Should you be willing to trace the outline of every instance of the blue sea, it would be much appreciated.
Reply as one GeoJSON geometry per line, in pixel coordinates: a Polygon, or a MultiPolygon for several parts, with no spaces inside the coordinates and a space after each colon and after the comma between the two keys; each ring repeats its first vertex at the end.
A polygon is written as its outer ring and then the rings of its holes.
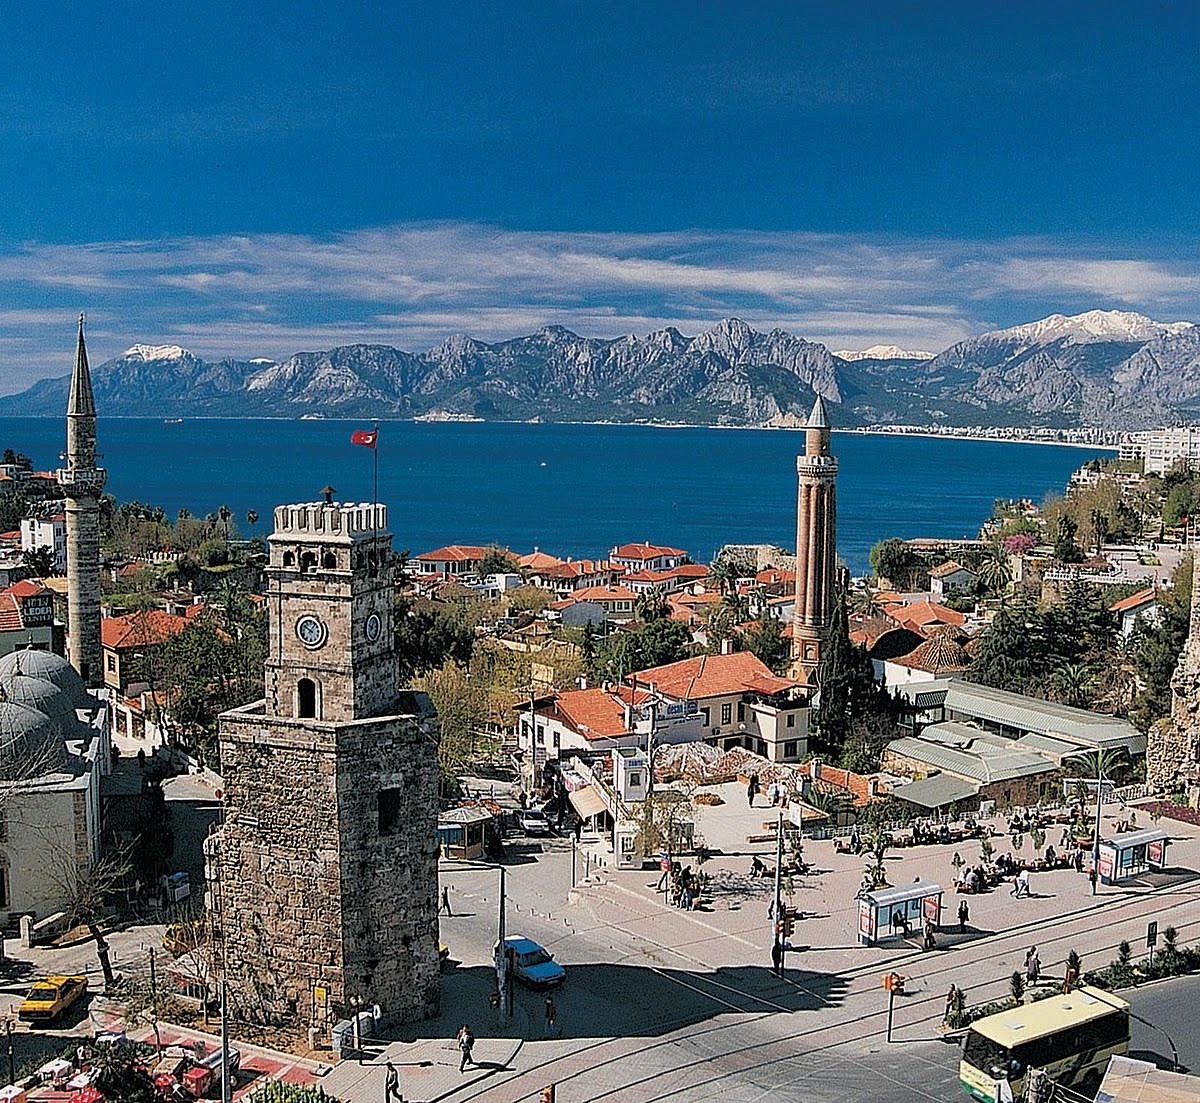
{"type": "MultiPolygon", "coordinates": [[[[524,553],[534,547],[562,556],[597,557],[619,543],[644,540],[686,548],[697,561],[708,561],[723,543],[769,542],[791,549],[795,539],[796,455],[803,447],[803,433],[791,431],[562,424],[383,422],[378,447],[379,500],[388,504],[395,547],[417,553],[448,543],[502,544],[524,553]]],[[[335,420],[190,419],[175,425],[156,419],[100,419],[99,442],[113,495],[163,506],[172,518],[181,506],[202,515],[224,504],[233,508],[243,533],[266,534],[274,504],[317,499],[325,485],[335,486],[339,500],[371,500],[372,452],[349,442],[350,431],[370,424],[335,420]],[[248,509],[261,515],[256,527],[244,522],[248,509]]],[[[1102,452],[1068,447],[835,432],[832,448],[839,461],[838,551],[856,574],[865,571],[870,545],[887,536],[973,537],[998,496],[1040,499],[1050,490],[1062,491],[1072,470],[1102,452]]],[[[56,468],[64,442],[65,426],[59,420],[0,418],[0,446],[27,453],[39,468],[56,468]]]]}

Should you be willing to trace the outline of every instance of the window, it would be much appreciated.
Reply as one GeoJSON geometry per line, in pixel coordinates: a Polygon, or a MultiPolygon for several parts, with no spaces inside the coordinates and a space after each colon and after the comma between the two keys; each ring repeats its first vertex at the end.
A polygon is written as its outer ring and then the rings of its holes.
{"type": "Polygon", "coordinates": [[[399,827],[401,807],[401,789],[397,788],[381,789],[378,795],[378,828],[381,835],[394,834],[399,827]]]}
{"type": "Polygon", "coordinates": [[[117,660],[115,655],[111,654],[106,654],[106,669],[110,672],[117,672],[117,660]]]}
{"type": "Polygon", "coordinates": [[[710,710],[708,707],[704,707],[699,710],[702,727],[708,727],[710,724],[710,710]]]}
{"type": "Polygon", "coordinates": [[[537,738],[541,740],[544,744],[546,742],[545,731],[545,726],[542,724],[538,724],[536,728],[537,738]]]}
{"type": "Polygon", "coordinates": [[[739,701],[737,708],[737,717],[740,722],[745,720],[745,704],[739,701]]]}
{"type": "Polygon", "coordinates": [[[9,889],[8,870],[0,867],[0,908],[9,908],[9,889]]]}
{"type": "Polygon", "coordinates": [[[793,740],[784,742],[783,757],[788,760],[792,760],[798,758],[798,753],[799,741],[793,740]]]}
{"type": "Polygon", "coordinates": [[[317,557],[315,552],[308,551],[301,554],[300,561],[300,569],[302,573],[310,573],[315,572],[317,565],[317,557]]]}
{"type": "Polygon", "coordinates": [[[640,771],[629,771],[627,780],[629,787],[639,787],[642,785],[642,781],[640,771]]]}
{"type": "Polygon", "coordinates": [[[726,703],[721,706],[721,724],[724,725],[731,723],[732,717],[732,703],[726,703]]]}
{"type": "Polygon", "coordinates": [[[330,551],[326,551],[322,556],[321,564],[323,569],[336,569],[337,565],[337,559],[335,554],[330,551]]]}
{"type": "Polygon", "coordinates": [[[297,701],[296,714],[298,718],[317,718],[317,690],[316,683],[311,679],[302,677],[297,684],[297,701]]]}
{"type": "Polygon", "coordinates": [[[284,567],[293,567],[296,561],[294,553],[290,551],[283,552],[282,562],[284,567]]]}
{"type": "Polygon", "coordinates": [[[791,728],[795,727],[795,714],[788,714],[786,720],[786,727],[791,728]]]}

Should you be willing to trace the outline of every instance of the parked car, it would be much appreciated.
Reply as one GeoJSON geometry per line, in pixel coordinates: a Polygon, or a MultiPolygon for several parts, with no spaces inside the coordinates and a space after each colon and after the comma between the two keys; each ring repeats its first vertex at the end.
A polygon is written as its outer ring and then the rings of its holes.
{"type": "Polygon", "coordinates": [[[88,986],[87,977],[80,975],[53,975],[35,984],[18,1008],[18,1019],[25,1021],[50,1022],[60,1017],[86,997],[88,986]]]}
{"type": "Polygon", "coordinates": [[[544,812],[536,809],[523,809],[516,812],[516,821],[527,835],[550,835],[550,823],[544,812]]]}
{"type": "Polygon", "coordinates": [[[504,940],[505,952],[511,957],[513,977],[532,988],[547,988],[561,985],[565,979],[565,968],[554,960],[551,954],[537,942],[523,936],[511,936],[504,940]]]}

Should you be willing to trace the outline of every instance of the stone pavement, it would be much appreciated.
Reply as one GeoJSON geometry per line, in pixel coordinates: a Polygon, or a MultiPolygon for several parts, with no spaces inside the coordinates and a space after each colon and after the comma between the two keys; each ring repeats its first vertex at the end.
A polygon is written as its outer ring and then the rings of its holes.
{"type": "Polygon", "coordinates": [[[341,1060],[321,1079],[325,1093],[339,1100],[351,1100],[355,1103],[389,1103],[385,1098],[386,1063],[391,1060],[399,1075],[402,1095],[406,1103],[433,1103],[455,1097],[470,1099],[498,1076],[510,1070],[524,1043],[522,1037],[528,1028],[523,1012],[518,1007],[512,1026],[517,1036],[477,1036],[473,1051],[474,1063],[460,1072],[461,1053],[454,1038],[425,1038],[412,1041],[395,1041],[371,1047],[370,1055],[361,1059],[349,1058],[341,1060]]]}

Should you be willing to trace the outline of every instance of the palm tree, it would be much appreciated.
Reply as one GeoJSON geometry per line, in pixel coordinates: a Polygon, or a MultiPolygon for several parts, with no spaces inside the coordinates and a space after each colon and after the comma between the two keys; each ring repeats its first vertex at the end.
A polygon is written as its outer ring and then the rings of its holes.
{"type": "Polygon", "coordinates": [[[1054,700],[1073,707],[1082,707],[1088,703],[1089,697],[1088,691],[1094,681],[1089,669],[1083,663],[1066,663],[1056,669],[1049,680],[1048,688],[1054,700]]]}
{"type": "Polygon", "coordinates": [[[656,586],[640,593],[634,603],[634,613],[636,618],[643,622],[665,619],[670,615],[670,606],[662,592],[656,586]]]}
{"type": "Polygon", "coordinates": [[[227,542],[230,536],[229,522],[232,515],[232,510],[226,505],[221,505],[218,510],[217,514],[224,528],[224,537],[227,542]]]}
{"type": "Polygon", "coordinates": [[[250,527],[256,525],[259,519],[259,514],[257,510],[251,509],[247,511],[246,516],[247,523],[250,527]]]}
{"type": "Polygon", "coordinates": [[[192,516],[190,510],[185,507],[181,507],[177,513],[177,521],[183,521],[188,519],[192,516]]]}
{"type": "Polygon", "coordinates": [[[1012,574],[1008,554],[999,547],[993,547],[979,564],[979,579],[988,590],[1002,595],[1012,580],[1012,574]]]}
{"type": "Polygon", "coordinates": [[[722,594],[735,590],[739,573],[737,565],[730,557],[719,557],[710,564],[710,577],[716,581],[722,594]]]}

